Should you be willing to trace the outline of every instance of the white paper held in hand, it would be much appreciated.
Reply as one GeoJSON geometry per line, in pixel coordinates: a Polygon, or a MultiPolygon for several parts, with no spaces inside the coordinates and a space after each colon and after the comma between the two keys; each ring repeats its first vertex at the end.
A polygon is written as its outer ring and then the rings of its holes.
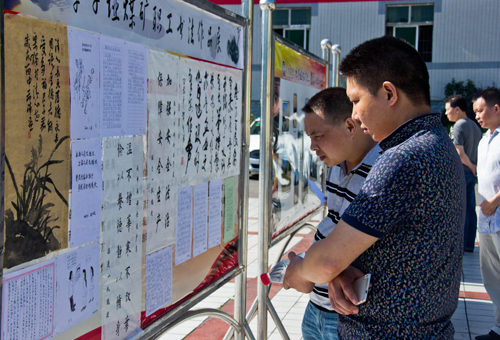
{"type": "Polygon", "coordinates": [[[325,203],[326,201],[326,197],[324,193],[322,191],[313,181],[309,180],[308,179],[309,184],[318,198],[319,198],[322,203],[325,203]]]}
{"type": "MultiPolygon", "coordinates": [[[[283,283],[284,278],[286,270],[290,262],[291,261],[287,258],[279,262],[267,273],[265,273],[261,274],[261,280],[264,285],[269,285],[271,282],[276,283],[283,283]]],[[[297,256],[304,258],[306,252],[302,252],[304,253],[297,254],[297,256]]]]}

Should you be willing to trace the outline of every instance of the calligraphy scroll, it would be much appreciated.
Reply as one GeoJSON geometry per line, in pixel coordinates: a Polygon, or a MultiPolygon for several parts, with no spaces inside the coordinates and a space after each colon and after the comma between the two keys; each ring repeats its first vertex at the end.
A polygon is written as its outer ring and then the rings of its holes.
{"type": "Polygon", "coordinates": [[[103,178],[104,186],[102,219],[103,229],[101,238],[102,248],[101,260],[102,264],[101,304],[102,308],[102,339],[123,339],[132,334],[140,326],[141,294],[142,229],[143,207],[143,135],[133,137],[103,138],[103,178]]]}
{"type": "Polygon", "coordinates": [[[67,29],[65,25],[41,21],[21,16],[6,14],[5,19],[5,64],[5,77],[6,81],[5,98],[5,241],[4,267],[9,268],[66,247],[68,242],[68,199],[70,180],[70,114],[69,69],[67,29]]]}
{"type": "Polygon", "coordinates": [[[182,176],[180,169],[180,158],[182,145],[179,141],[179,127],[180,117],[178,96],[179,96],[178,68],[179,58],[163,51],[150,50],[148,54],[148,140],[147,163],[148,178],[147,253],[154,251],[174,242],[175,238],[177,190],[179,180],[176,176],[182,176]]]}

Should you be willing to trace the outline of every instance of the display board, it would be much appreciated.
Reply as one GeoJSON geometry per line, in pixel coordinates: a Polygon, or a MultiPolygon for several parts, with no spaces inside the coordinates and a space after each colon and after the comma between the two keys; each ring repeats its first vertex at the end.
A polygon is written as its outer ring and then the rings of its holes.
{"type": "Polygon", "coordinates": [[[310,98],[325,87],[326,71],[326,65],[324,61],[282,38],[274,33],[274,99],[273,118],[274,122],[273,135],[273,174],[274,178],[272,192],[272,237],[277,236],[297,222],[319,208],[322,204],[308,183],[313,182],[320,188],[324,169],[324,165],[310,148],[310,139],[304,132],[304,113],[302,109],[310,98]]]}
{"type": "Polygon", "coordinates": [[[130,339],[140,334],[151,323],[194,296],[204,287],[225,276],[239,266],[237,257],[242,195],[243,101],[243,62],[245,19],[204,2],[162,1],[82,1],[62,2],[6,1],[4,18],[5,66],[5,208],[1,339],[130,339]]]}

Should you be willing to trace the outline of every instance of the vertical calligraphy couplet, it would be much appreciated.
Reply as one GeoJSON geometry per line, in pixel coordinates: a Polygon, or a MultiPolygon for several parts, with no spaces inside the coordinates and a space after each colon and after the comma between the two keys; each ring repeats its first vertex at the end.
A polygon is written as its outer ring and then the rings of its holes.
{"type": "Polygon", "coordinates": [[[172,301],[172,247],[171,245],[146,256],[146,317],[150,316],[154,312],[172,301]]]}
{"type": "Polygon", "coordinates": [[[147,254],[174,242],[177,211],[177,192],[179,179],[182,175],[180,166],[182,153],[180,148],[183,144],[178,140],[181,136],[179,128],[180,114],[178,109],[179,95],[178,66],[179,58],[163,51],[149,50],[148,55],[148,140],[147,163],[148,182],[147,239],[147,254]]]}
{"type": "Polygon", "coordinates": [[[68,32],[70,67],[71,118],[71,139],[92,138],[96,138],[100,137],[99,85],[99,35],[82,31],[72,28],[68,28],[68,32]]]}
{"type": "Polygon", "coordinates": [[[71,142],[72,158],[72,183],[71,206],[71,223],[70,246],[74,247],[98,240],[100,236],[101,213],[102,199],[102,179],[101,162],[102,156],[100,139],[89,139],[87,140],[74,140],[71,142]]]}
{"type": "Polygon", "coordinates": [[[189,187],[178,189],[177,212],[177,224],[176,231],[175,254],[175,265],[178,265],[190,259],[191,259],[192,229],[192,187],[189,187]]]}
{"type": "Polygon", "coordinates": [[[3,276],[2,309],[2,339],[8,340],[21,339],[30,339],[39,340],[52,338],[54,334],[55,310],[55,264],[54,260],[49,260],[3,276]]]}
{"type": "Polygon", "coordinates": [[[123,339],[128,337],[140,327],[141,295],[141,286],[142,282],[141,271],[143,205],[143,136],[108,138],[103,139],[103,199],[101,249],[102,273],[101,279],[102,331],[102,339],[123,339]]]}
{"type": "Polygon", "coordinates": [[[67,27],[61,24],[47,22],[17,15],[6,14],[4,18],[5,32],[5,78],[5,127],[5,238],[4,267],[9,268],[67,247],[68,237],[68,199],[70,184],[70,108],[68,43],[67,38],[67,27]]]}

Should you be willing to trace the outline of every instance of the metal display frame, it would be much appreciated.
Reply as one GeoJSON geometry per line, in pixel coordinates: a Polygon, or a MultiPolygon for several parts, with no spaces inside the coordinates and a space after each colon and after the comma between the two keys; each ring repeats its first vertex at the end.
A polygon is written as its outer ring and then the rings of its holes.
{"type": "MultiPolygon", "coordinates": [[[[204,11],[242,27],[243,31],[243,55],[244,59],[242,89],[242,136],[239,180],[240,198],[237,212],[239,216],[237,233],[238,253],[238,265],[214,281],[184,300],[177,301],[172,309],[149,324],[131,339],[158,339],[169,329],[195,317],[203,316],[214,317],[226,322],[237,332],[236,338],[241,340],[245,337],[251,340],[255,339],[245,318],[246,310],[246,285],[248,224],[249,168],[249,139],[251,87],[252,43],[252,28],[253,6],[246,0],[243,10],[243,17],[206,0],[179,0],[185,3],[195,6],[204,11]],[[206,308],[195,310],[189,309],[233,279],[236,279],[234,317],[216,308],[206,308]]],[[[4,17],[3,14],[0,23],[0,46],[1,50],[0,69],[0,169],[1,173],[0,194],[0,213],[1,231],[0,258],[3,264],[4,218],[4,180],[5,168],[4,164],[5,148],[5,110],[4,17]]],[[[4,15],[4,1],[0,0],[0,7],[4,15]]],[[[3,268],[0,277],[0,286],[3,286],[3,268]]],[[[3,305],[0,297],[0,307],[3,305]]]]}
{"type": "MultiPolygon", "coordinates": [[[[269,269],[269,249],[284,239],[288,238],[281,250],[276,262],[280,260],[293,237],[303,228],[317,229],[309,223],[315,216],[325,210],[325,206],[320,206],[307,214],[273,238],[271,234],[270,224],[271,220],[272,188],[272,154],[271,150],[272,140],[271,132],[272,120],[273,94],[272,81],[274,77],[274,47],[276,41],[326,66],[326,61],[309,52],[297,45],[274,33],[272,29],[272,12],[276,7],[275,0],[260,0],[260,7],[262,14],[262,56],[261,109],[261,137],[260,142],[261,146],[259,176],[259,195],[260,199],[259,206],[259,250],[258,254],[259,272],[264,273],[269,269]]],[[[262,282],[258,282],[257,296],[247,316],[250,321],[257,313],[258,319],[258,327],[257,340],[267,339],[267,312],[269,312],[283,339],[290,339],[277,313],[268,296],[271,286],[264,286],[262,282]]],[[[325,181],[327,172],[323,171],[321,182],[325,181]]],[[[328,81],[324,85],[328,88],[328,81]]],[[[230,336],[227,334],[226,339],[230,336]]]]}
{"type": "MultiPolygon", "coordinates": [[[[272,247],[286,238],[295,233],[318,214],[324,211],[324,206],[319,206],[319,207],[311,211],[306,215],[295,221],[294,224],[282,230],[277,230],[278,234],[275,236],[270,235],[271,240],[270,243],[270,247],[272,247]]],[[[272,55],[272,67],[271,80],[274,76],[274,58],[275,52],[274,47],[276,42],[284,46],[294,50],[304,56],[322,65],[326,66],[326,62],[324,59],[317,56],[306,50],[298,45],[275,33],[271,29],[272,35],[271,45],[272,55]]],[[[323,171],[321,181],[323,184],[326,179],[326,171],[323,171]]],[[[270,182],[272,179],[272,172],[263,173],[264,176],[269,176],[270,182]]],[[[272,154],[266,154],[265,156],[272,162],[272,154]]],[[[275,101],[270,102],[269,112],[270,113],[275,101]]],[[[269,125],[272,120],[271,116],[266,118],[269,125]]],[[[323,170],[327,169],[322,163],[323,170]]],[[[325,87],[329,83],[325,80],[325,87]]],[[[327,73],[325,73],[325,78],[327,81],[327,73]]],[[[269,233],[272,233],[268,227],[269,233]]],[[[273,100],[274,96],[270,95],[273,100]]],[[[259,179],[261,175],[259,171],[259,179]]]]}

